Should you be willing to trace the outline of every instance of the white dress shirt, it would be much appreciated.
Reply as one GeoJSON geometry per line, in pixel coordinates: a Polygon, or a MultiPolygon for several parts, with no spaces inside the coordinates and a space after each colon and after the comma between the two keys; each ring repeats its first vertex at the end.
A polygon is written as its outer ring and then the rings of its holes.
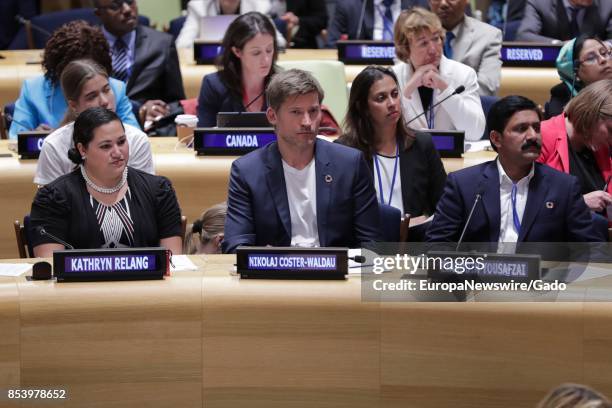
{"type": "MultiPolygon", "coordinates": [[[[500,224],[499,243],[514,243],[518,242],[519,233],[514,226],[512,202],[511,194],[513,181],[507,176],[498,158],[496,161],[500,179],[500,224]]],[[[528,196],[529,184],[534,175],[534,167],[533,163],[529,174],[521,179],[517,182],[516,209],[518,217],[521,222],[523,217],[528,196]]]]}
{"type": "MultiPolygon", "coordinates": [[[[383,17],[385,10],[385,8],[383,4],[383,0],[374,0],[374,15],[373,40],[383,40],[383,32],[384,26],[383,17]]],[[[393,17],[391,27],[392,32],[393,30],[393,26],[401,11],[400,2],[396,0],[392,3],[391,8],[392,15],[393,17]]]]}

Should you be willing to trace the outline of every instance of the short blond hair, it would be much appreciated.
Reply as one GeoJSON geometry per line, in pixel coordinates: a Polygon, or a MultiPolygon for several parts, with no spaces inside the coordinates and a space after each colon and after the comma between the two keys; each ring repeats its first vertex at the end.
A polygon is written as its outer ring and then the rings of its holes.
{"type": "Polygon", "coordinates": [[[599,120],[608,118],[612,118],[612,79],[605,79],[592,83],[579,92],[577,96],[572,99],[565,108],[565,112],[574,129],[579,135],[583,136],[586,142],[590,141],[592,137],[592,130],[599,120]]]}
{"type": "Polygon", "coordinates": [[[442,39],[445,33],[440,20],[436,14],[421,7],[413,7],[402,11],[396,21],[394,28],[394,40],[397,58],[407,63],[410,55],[409,39],[415,37],[425,30],[433,32],[439,31],[442,39]]]}

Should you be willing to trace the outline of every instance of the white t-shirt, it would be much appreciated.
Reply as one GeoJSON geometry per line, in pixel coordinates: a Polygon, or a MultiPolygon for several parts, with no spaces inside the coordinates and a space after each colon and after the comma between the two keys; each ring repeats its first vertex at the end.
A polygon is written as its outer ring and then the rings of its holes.
{"type": "MultiPolygon", "coordinates": [[[[45,138],[39,158],[34,179],[34,183],[41,185],[45,185],[50,183],[60,176],[72,172],[76,165],[68,158],[68,150],[73,147],[72,135],[73,136],[74,121],[64,126],[55,130],[45,138]]],[[[147,135],[139,129],[124,123],[126,137],[129,147],[129,156],[128,165],[139,170],[144,171],[151,174],[155,174],[155,172],[150,145],[147,135]]]]}
{"type": "Polygon", "coordinates": [[[287,164],[284,160],[282,161],[287,192],[291,223],[291,246],[310,247],[316,247],[320,246],[317,224],[316,199],[316,183],[315,162],[314,157],[309,164],[301,170],[296,169],[287,164]]]}
{"type": "Polygon", "coordinates": [[[391,157],[378,154],[376,158],[378,161],[378,168],[374,161],[374,181],[378,203],[381,203],[381,192],[380,190],[382,182],[382,201],[386,204],[397,208],[404,214],[402,194],[401,185],[401,181],[399,157],[391,157]],[[391,201],[389,204],[390,187],[392,183],[396,159],[397,161],[397,168],[391,201]],[[381,177],[379,183],[378,170],[380,168],[381,177]]]}

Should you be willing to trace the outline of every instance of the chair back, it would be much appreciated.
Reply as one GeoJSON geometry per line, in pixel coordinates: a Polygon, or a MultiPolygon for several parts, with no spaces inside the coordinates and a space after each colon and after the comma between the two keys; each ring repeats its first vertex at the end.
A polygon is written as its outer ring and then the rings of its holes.
{"type": "MultiPolygon", "coordinates": [[[[480,98],[481,104],[485,117],[486,118],[492,105],[500,99],[498,96],[481,95],[480,98]]],[[[483,135],[481,139],[485,139],[485,140],[489,139],[489,130],[486,126],[483,135]]]]}
{"type": "Polygon", "coordinates": [[[21,258],[33,258],[34,256],[33,250],[29,233],[30,219],[29,214],[24,217],[23,226],[19,220],[15,220],[14,227],[19,256],[21,258]]]}
{"type": "MultiPolygon", "coordinates": [[[[92,25],[101,25],[99,18],[94,13],[94,8],[78,8],[42,14],[32,17],[31,21],[31,25],[23,25],[19,30],[7,49],[43,49],[51,34],[59,27],[69,22],[77,20],[84,20],[92,25]]],[[[149,26],[150,22],[148,17],[139,15],[138,20],[141,25],[149,26]]]]}
{"type": "Polygon", "coordinates": [[[379,203],[380,225],[383,242],[400,242],[400,228],[402,220],[402,215],[400,210],[394,207],[384,204],[379,203]]]}
{"type": "Polygon", "coordinates": [[[338,123],[343,120],[347,110],[348,104],[348,90],[346,82],[344,65],[341,61],[325,60],[303,60],[299,61],[279,61],[278,65],[285,69],[299,68],[310,72],[320,83],[325,93],[324,99],[322,103],[326,105],[338,123]]]}
{"type": "Polygon", "coordinates": [[[173,40],[176,40],[186,20],[186,16],[181,16],[174,19],[170,20],[168,29],[168,33],[173,36],[173,40]]]}

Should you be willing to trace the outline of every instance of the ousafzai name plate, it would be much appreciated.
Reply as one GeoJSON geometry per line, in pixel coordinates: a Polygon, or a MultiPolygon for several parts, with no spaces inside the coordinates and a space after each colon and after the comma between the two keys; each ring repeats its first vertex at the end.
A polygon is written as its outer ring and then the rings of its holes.
{"type": "Polygon", "coordinates": [[[54,275],[58,281],[80,281],[113,280],[161,279],[169,273],[170,251],[162,247],[146,248],[97,249],[75,250],[66,250],[54,251],[53,258],[54,275]]]}

